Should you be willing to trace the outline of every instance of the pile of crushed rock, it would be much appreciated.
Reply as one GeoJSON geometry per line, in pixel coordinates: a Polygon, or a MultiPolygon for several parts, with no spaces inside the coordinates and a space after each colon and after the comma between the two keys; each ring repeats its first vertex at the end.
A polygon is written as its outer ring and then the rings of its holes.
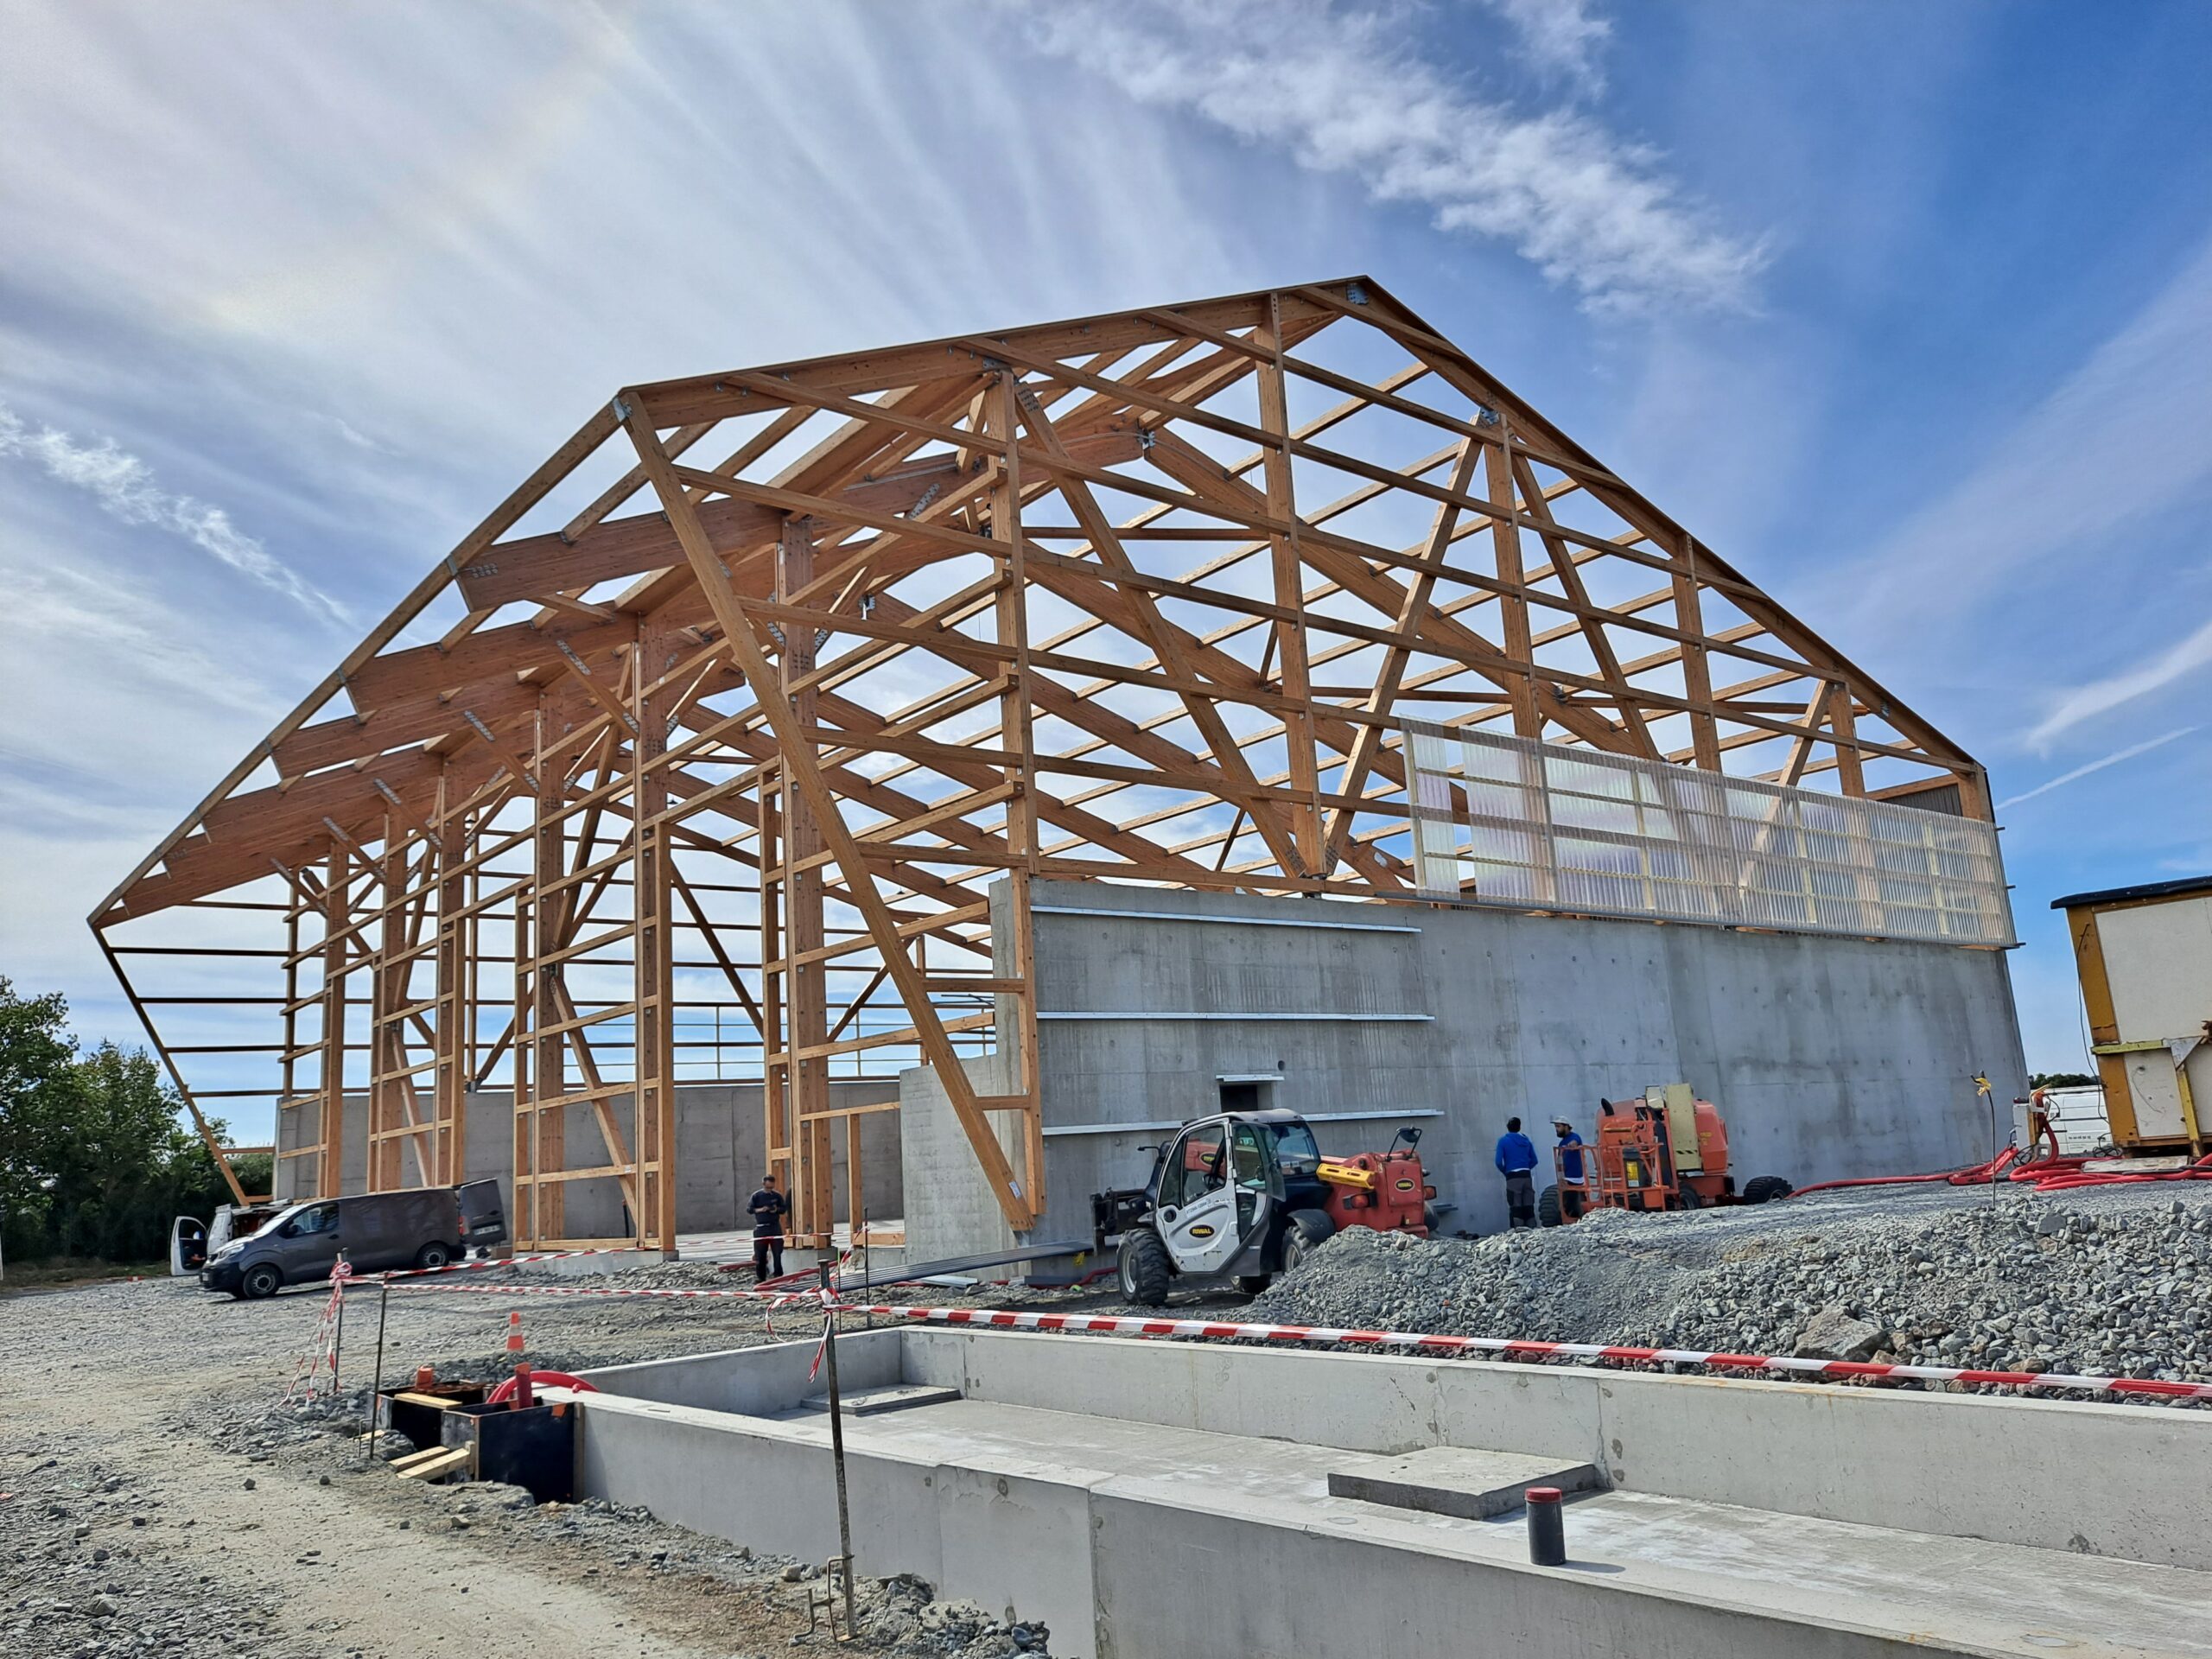
{"type": "Polygon", "coordinates": [[[1357,1229],[1339,1235],[1253,1304],[1249,1318],[1274,1322],[1689,1349],[2212,1381],[2212,1203],[2201,1186],[2126,1189],[2129,1204],[2013,1193],[1943,1202],[1802,1203],[1654,1217],[1605,1212],[1555,1230],[1433,1242],[1357,1229]]]}

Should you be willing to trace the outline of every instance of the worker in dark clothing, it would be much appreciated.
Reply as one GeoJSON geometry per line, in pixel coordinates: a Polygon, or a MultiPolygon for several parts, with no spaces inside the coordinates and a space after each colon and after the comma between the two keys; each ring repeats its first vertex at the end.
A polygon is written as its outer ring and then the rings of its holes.
{"type": "Polygon", "coordinates": [[[1534,1187],[1531,1173],[1538,1161],[1533,1142],[1521,1131],[1521,1120],[1516,1116],[1508,1120],[1507,1132],[1497,1140],[1494,1163],[1505,1179],[1510,1228],[1516,1229],[1535,1226],[1534,1187]]]}
{"type": "Polygon", "coordinates": [[[1560,1175],[1559,1199],[1562,1220],[1578,1219],[1582,1212],[1584,1194],[1575,1187],[1584,1181],[1584,1158],[1580,1148],[1586,1144],[1566,1117],[1554,1117],[1554,1125],[1557,1137],[1556,1160],[1560,1175]]]}
{"type": "Polygon", "coordinates": [[[753,1219],[753,1264],[757,1283],[783,1275],[784,1218],[791,1211],[790,1200],[777,1189],[776,1177],[772,1171],[763,1176],[762,1185],[748,1201],[748,1210],[753,1219]]]}

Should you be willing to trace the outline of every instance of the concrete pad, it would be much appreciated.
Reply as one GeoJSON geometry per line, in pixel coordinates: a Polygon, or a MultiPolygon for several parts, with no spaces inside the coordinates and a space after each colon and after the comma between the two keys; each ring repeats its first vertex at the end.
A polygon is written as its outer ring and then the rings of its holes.
{"type": "MultiPolygon", "coordinates": [[[[905,1383],[842,1391],[840,1404],[842,1413],[860,1417],[957,1402],[963,1397],[958,1389],[905,1383]]],[[[810,1413],[827,1413],[831,1404],[826,1393],[803,1401],[803,1408],[810,1413]]]]}
{"type": "Polygon", "coordinates": [[[1329,1471],[1326,1489],[1332,1497],[1471,1520],[1484,1520],[1522,1509],[1526,1489],[1545,1485],[1572,1494],[1601,1489],[1605,1481],[1596,1465],[1516,1453],[1438,1446],[1401,1457],[1329,1471]]]}

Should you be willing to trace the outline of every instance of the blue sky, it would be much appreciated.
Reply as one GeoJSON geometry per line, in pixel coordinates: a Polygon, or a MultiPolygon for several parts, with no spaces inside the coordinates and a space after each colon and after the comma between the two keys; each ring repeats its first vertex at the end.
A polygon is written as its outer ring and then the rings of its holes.
{"type": "Polygon", "coordinates": [[[2031,1066],[2078,1065],[2083,1045],[2056,893],[2212,869],[2212,7],[1478,1],[1427,4],[486,5],[0,3],[0,973],[67,992],[87,1034],[136,1036],[81,918],[416,577],[615,386],[662,376],[1363,270],[1376,276],[1991,766],[2024,947],[2012,960],[2031,1066]]]}

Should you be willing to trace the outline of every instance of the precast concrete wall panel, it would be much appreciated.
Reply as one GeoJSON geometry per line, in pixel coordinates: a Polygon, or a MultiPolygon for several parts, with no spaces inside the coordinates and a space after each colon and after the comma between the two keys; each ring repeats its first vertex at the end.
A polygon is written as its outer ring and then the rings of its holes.
{"type": "MultiPolygon", "coordinates": [[[[1738,1179],[1773,1173],[1796,1182],[1950,1167],[1989,1156],[2010,1125],[1974,1092],[1974,1074],[1985,1071],[2000,1103],[2024,1089],[2026,1071],[2004,953],[1991,949],[1462,908],[1363,905],[1045,881],[1032,884],[1046,1179],[1039,1239],[1087,1234],[1090,1192],[1141,1183],[1165,1128],[1220,1108],[1224,1079],[1259,1079],[1266,1103],[1306,1113],[1330,1154],[1380,1147],[1401,1123],[1416,1126],[1452,1230],[1495,1231],[1506,1221],[1491,1151],[1510,1116],[1543,1143],[1551,1115],[1563,1112],[1592,1139],[1599,1103],[1679,1079],[1723,1109],[1738,1179]]],[[[917,1257],[978,1252],[1007,1242],[969,1151],[925,1071],[902,1077],[901,1135],[916,1178],[904,1205],[917,1257]]]]}
{"type": "MultiPolygon", "coordinates": [[[[676,1090],[677,1162],[677,1225],[681,1233],[710,1233],[750,1227],[741,1207],[766,1170],[762,1094],[759,1084],[680,1084],[676,1090]]],[[[468,1179],[498,1179],[512,1217],[513,1123],[511,1091],[498,1088],[467,1095],[466,1173],[468,1179]]],[[[902,1204],[901,1142],[895,1112],[860,1116],[865,1204],[871,1220],[896,1217],[902,1204]]],[[[566,1226],[573,1237],[630,1236],[635,1225],[625,1220],[619,1183],[605,1177],[566,1183],[566,1226]]],[[[346,1098],[341,1194],[365,1192],[368,1104],[364,1094],[346,1098]]],[[[569,1162],[576,1167],[612,1161],[592,1108],[581,1103],[563,1109],[569,1162]]],[[[278,1151],[314,1145],[320,1137],[320,1105],[311,1102],[280,1114],[278,1151]]],[[[887,1100],[894,1090],[886,1080],[832,1081],[830,1103],[839,1109],[887,1100]]],[[[313,1183],[313,1158],[278,1158],[274,1193],[283,1202],[305,1194],[313,1183]]],[[[842,1130],[833,1134],[832,1174],[836,1217],[847,1221],[846,1156],[842,1130]]],[[[635,1147],[632,1098],[625,1093],[607,1101],[609,1113],[626,1142],[635,1147]]],[[[416,1179],[411,1153],[402,1158],[407,1181],[416,1179]]]]}

